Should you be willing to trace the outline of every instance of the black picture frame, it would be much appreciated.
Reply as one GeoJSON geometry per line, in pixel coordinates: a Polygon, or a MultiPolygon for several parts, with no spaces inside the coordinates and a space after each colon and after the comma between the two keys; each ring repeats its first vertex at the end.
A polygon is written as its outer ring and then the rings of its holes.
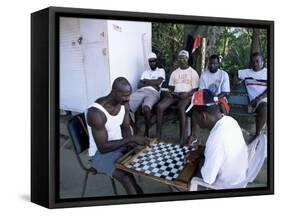
{"type": "Polygon", "coordinates": [[[274,194],[274,22],[272,21],[207,17],[163,14],[143,13],[86,9],[67,8],[55,7],[50,7],[36,12],[31,15],[31,201],[48,208],[55,208],[117,204],[136,203],[200,199],[230,197],[274,194]],[[59,32],[59,17],[63,16],[70,17],[97,18],[123,20],[159,22],[190,23],[194,24],[207,25],[250,27],[261,28],[267,29],[268,37],[267,49],[269,54],[267,55],[269,75],[268,102],[268,160],[267,186],[259,188],[234,189],[213,191],[203,191],[184,193],[177,193],[153,194],[138,196],[121,196],[82,198],[60,199],[59,194],[59,153],[57,144],[59,139],[59,58],[58,52],[59,46],[58,34],[59,32]]]}

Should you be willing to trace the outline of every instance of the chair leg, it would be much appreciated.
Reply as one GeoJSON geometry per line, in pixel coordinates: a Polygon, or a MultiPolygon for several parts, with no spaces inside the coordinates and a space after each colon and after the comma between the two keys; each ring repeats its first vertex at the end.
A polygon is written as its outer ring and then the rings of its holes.
{"type": "Polygon", "coordinates": [[[141,175],[138,175],[138,181],[141,182],[141,175]]]}
{"type": "Polygon", "coordinates": [[[111,182],[112,184],[113,192],[116,196],[117,195],[117,191],[116,186],[114,179],[110,177],[111,182]]]}
{"type": "Polygon", "coordinates": [[[82,192],[81,197],[84,197],[86,189],[87,183],[89,172],[86,172],[83,184],[82,192]]]}

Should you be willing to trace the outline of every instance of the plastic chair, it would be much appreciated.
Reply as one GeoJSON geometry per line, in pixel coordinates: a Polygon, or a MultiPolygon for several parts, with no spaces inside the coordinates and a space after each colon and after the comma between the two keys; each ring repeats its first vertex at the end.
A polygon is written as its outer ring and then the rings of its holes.
{"type": "MultiPolygon", "coordinates": [[[[86,123],[84,114],[83,113],[72,117],[69,121],[67,126],[69,133],[71,139],[73,144],[75,154],[76,154],[80,167],[85,171],[85,175],[81,196],[82,198],[85,194],[88,178],[89,173],[93,174],[94,175],[101,174],[106,175],[103,173],[97,172],[97,170],[93,167],[88,167],[82,162],[81,158],[81,154],[89,148],[89,137],[86,123]]],[[[111,176],[110,178],[112,185],[114,194],[117,195],[116,185],[115,184],[114,180],[111,176]]]]}
{"type": "MultiPolygon", "coordinates": [[[[248,183],[253,182],[257,176],[260,170],[261,169],[267,154],[267,137],[265,134],[261,134],[254,140],[248,146],[248,167],[246,179],[242,183],[238,185],[235,185],[231,188],[244,188],[246,187],[248,183]]],[[[227,189],[223,185],[218,183],[210,184],[204,182],[202,178],[197,177],[193,177],[191,181],[191,183],[189,191],[197,191],[199,185],[208,189],[218,190],[221,189],[227,189]]]]}

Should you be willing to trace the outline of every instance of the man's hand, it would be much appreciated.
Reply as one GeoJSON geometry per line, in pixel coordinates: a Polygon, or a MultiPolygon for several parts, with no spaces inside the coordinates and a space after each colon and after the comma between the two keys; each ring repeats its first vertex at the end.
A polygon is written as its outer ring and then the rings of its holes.
{"type": "Polygon", "coordinates": [[[203,155],[203,150],[204,152],[203,148],[199,148],[199,149],[193,151],[189,151],[185,156],[184,161],[185,164],[189,163],[190,164],[196,163],[203,155]]]}
{"type": "Polygon", "coordinates": [[[254,108],[254,106],[255,108],[259,100],[258,96],[257,98],[256,98],[250,102],[250,106],[254,108]]]}
{"type": "Polygon", "coordinates": [[[181,92],[178,94],[178,98],[183,99],[187,99],[190,95],[186,92],[181,92]]]}
{"type": "Polygon", "coordinates": [[[149,139],[147,137],[141,136],[135,136],[137,135],[130,137],[130,142],[132,142],[138,145],[142,145],[142,146],[144,145],[145,146],[149,145],[149,139]]]}

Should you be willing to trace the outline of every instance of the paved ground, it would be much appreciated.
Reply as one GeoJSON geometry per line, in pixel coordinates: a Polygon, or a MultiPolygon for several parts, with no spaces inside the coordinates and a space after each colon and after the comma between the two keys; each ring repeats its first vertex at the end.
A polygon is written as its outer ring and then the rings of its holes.
{"type": "MultiPolygon", "coordinates": [[[[66,126],[69,116],[61,116],[60,121],[60,194],[61,198],[77,198],[81,197],[82,188],[85,172],[80,167],[74,153],[71,141],[70,141],[66,126]]],[[[90,175],[89,178],[85,196],[93,197],[96,196],[113,196],[113,191],[109,177],[102,175],[90,175]]],[[[165,116],[165,121],[163,125],[163,139],[175,142],[178,142],[179,132],[178,126],[178,121],[175,121],[175,115],[172,111],[165,116]]],[[[171,188],[161,183],[147,179],[148,178],[136,176],[136,180],[147,194],[171,192],[171,188]]],[[[257,187],[266,185],[267,167],[266,160],[264,165],[255,181],[251,186],[257,187]]],[[[238,121],[241,127],[254,134],[254,118],[239,118],[238,121]]],[[[208,131],[200,129],[199,131],[200,143],[205,143],[208,133],[208,131]]],[[[143,119],[141,116],[138,120],[138,125],[139,129],[138,133],[143,134],[143,119]]],[[[117,182],[118,195],[125,195],[125,191],[120,184],[117,182]]],[[[88,162],[87,151],[82,157],[87,164],[88,162]]],[[[153,136],[155,133],[155,125],[150,130],[153,136]]],[[[250,137],[245,134],[244,133],[246,141],[250,137]]],[[[153,117],[151,122],[155,121],[155,117],[153,117]]]]}

